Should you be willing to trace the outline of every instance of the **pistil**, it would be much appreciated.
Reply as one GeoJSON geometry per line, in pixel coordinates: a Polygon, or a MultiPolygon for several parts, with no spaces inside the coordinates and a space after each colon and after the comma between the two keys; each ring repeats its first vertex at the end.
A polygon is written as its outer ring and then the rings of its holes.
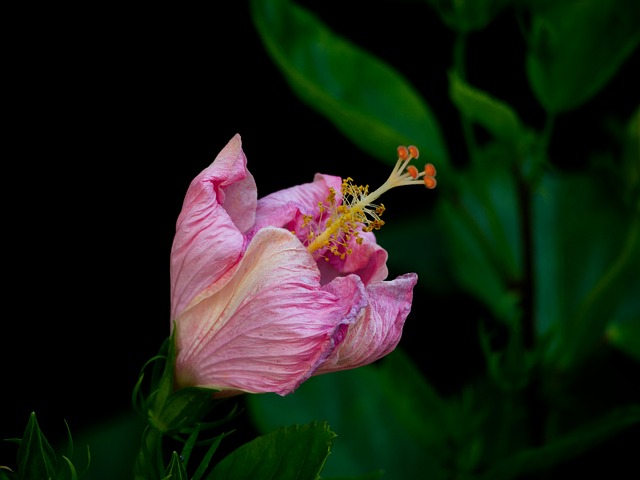
{"type": "MultiPolygon", "coordinates": [[[[343,259],[351,253],[350,243],[353,238],[358,244],[362,243],[361,231],[368,232],[380,229],[385,222],[380,218],[385,209],[383,204],[378,205],[374,203],[387,191],[396,187],[410,185],[423,185],[430,189],[435,188],[437,183],[435,178],[436,172],[435,167],[429,163],[425,165],[424,170],[419,172],[415,166],[409,164],[411,160],[419,158],[419,150],[414,146],[399,146],[398,151],[398,160],[388,179],[378,188],[369,194],[368,186],[356,186],[351,178],[344,179],[341,187],[342,203],[338,204],[335,190],[331,189],[326,201],[318,203],[320,214],[317,221],[311,216],[305,216],[303,226],[309,229],[307,236],[307,251],[313,253],[325,248],[333,254],[343,259]]],[[[325,260],[330,259],[324,254],[325,260]]]]}

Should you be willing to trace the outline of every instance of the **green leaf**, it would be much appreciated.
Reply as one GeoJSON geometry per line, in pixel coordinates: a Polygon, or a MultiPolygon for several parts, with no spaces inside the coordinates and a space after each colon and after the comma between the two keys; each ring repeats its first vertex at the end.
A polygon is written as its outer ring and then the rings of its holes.
{"type": "Polygon", "coordinates": [[[447,439],[450,433],[446,424],[445,413],[447,406],[446,402],[426,380],[403,352],[397,349],[393,353],[385,358],[380,365],[380,375],[382,385],[388,395],[396,395],[396,401],[392,403],[392,410],[408,431],[424,446],[428,448],[446,448],[447,439]]]}
{"type": "Polygon", "coordinates": [[[223,433],[215,437],[212,441],[210,446],[205,454],[202,458],[201,462],[196,470],[193,475],[192,480],[200,480],[205,473],[214,454],[219,446],[221,441],[227,434],[223,433]]]}
{"type": "Polygon", "coordinates": [[[513,0],[459,0],[455,1],[447,0],[428,0],[429,3],[437,10],[445,24],[450,28],[459,32],[469,32],[484,29],[506,5],[513,0]]]}
{"type": "Polygon", "coordinates": [[[517,114],[509,105],[466,83],[453,71],[449,76],[449,94],[452,101],[461,113],[490,132],[495,138],[517,145],[527,138],[526,132],[517,114]]]}
{"type": "Polygon", "coordinates": [[[417,471],[423,472],[426,478],[436,480],[445,478],[436,460],[427,454],[391,412],[395,401],[399,400],[397,396],[389,396],[383,387],[378,369],[373,364],[360,368],[312,377],[301,385],[294,393],[283,397],[274,394],[254,395],[247,397],[247,407],[255,424],[261,432],[267,432],[283,424],[304,423],[319,419],[327,420],[338,435],[331,450],[331,459],[324,468],[323,475],[331,477],[370,475],[382,469],[385,480],[413,478],[417,471]]]}
{"type": "Polygon", "coordinates": [[[640,362],[640,316],[624,321],[614,321],[609,324],[605,333],[608,343],[617,348],[632,358],[640,362]]]}
{"type": "Polygon", "coordinates": [[[628,120],[625,130],[623,145],[622,163],[618,170],[618,177],[621,185],[620,194],[624,202],[634,209],[640,214],[640,104],[628,120]]]}
{"type": "Polygon", "coordinates": [[[400,272],[416,272],[420,279],[418,286],[428,289],[431,294],[450,293],[458,288],[454,281],[446,256],[442,254],[446,247],[448,241],[443,234],[441,224],[437,222],[432,210],[415,213],[409,216],[395,219],[376,232],[377,243],[385,248],[389,254],[387,264],[391,268],[400,272]]]}
{"type": "Polygon", "coordinates": [[[524,449],[495,465],[485,474],[479,477],[479,480],[506,480],[519,478],[523,475],[530,475],[546,469],[584,453],[598,444],[625,429],[640,422],[640,405],[635,405],[618,409],[557,439],[550,443],[541,447],[524,449]]]}
{"type": "Polygon", "coordinates": [[[512,151],[501,144],[493,143],[481,151],[477,162],[457,174],[458,197],[443,199],[437,204],[436,215],[447,237],[446,247],[453,273],[460,286],[477,298],[490,308],[497,319],[507,323],[514,323],[519,317],[519,292],[512,287],[519,284],[522,273],[520,215],[517,185],[513,173],[512,151]]]}
{"type": "Polygon", "coordinates": [[[559,113],[575,108],[586,102],[605,86],[640,43],[640,2],[623,0],[602,1],[598,0],[540,2],[532,14],[532,22],[526,66],[529,81],[533,91],[543,107],[550,113],[559,113]]]}
{"type": "Polygon", "coordinates": [[[328,480],[375,480],[382,479],[385,472],[379,471],[377,472],[372,472],[372,473],[359,476],[337,477],[331,476],[333,477],[322,477],[323,479],[328,480]]]}
{"type": "Polygon", "coordinates": [[[67,478],[70,480],[77,480],[79,477],[76,469],[71,460],[67,456],[62,456],[62,458],[65,463],[68,469],[58,477],[61,480],[66,480],[67,478]]]}
{"type": "Polygon", "coordinates": [[[130,478],[132,473],[137,451],[140,447],[141,435],[145,425],[142,419],[132,411],[125,414],[115,415],[102,422],[88,426],[76,436],[76,443],[83,445],[91,445],[91,468],[82,478],[88,480],[110,480],[118,478],[130,478]]]}
{"type": "Polygon", "coordinates": [[[343,134],[364,151],[385,162],[395,163],[397,146],[415,144],[442,172],[448,168],[448,156],[440,128],[431,110],[417,91],[403,75],[375,56],[333,32],[314,15],[305,9],[287,0],[253,0],[251,4],[253,21],[268,53],[279,68],[292,89],[302,101],[329,119],[343,134]]]}
{"type": "Polygon", "coordinates": [[[389,414],[395,417],[411,436],[419,443],[425,454],[438,460],[444,477],[445,465],[453,467],[458,471],[470,472],[476,467],[481,452],[478,435],[482,417],[477,414],[472,391],[467,389],[460,397],[444,398],[431,385],[402,350],[397,349],[380,362],[380,373],[381,383],[388,398],[390,407],[389,414]]]}
{"type": "Polygon", "coordinates": [[[544,362],[565,370],[575,367],[601,346],[608,323],[618,319],[640,317],[640,285],[637,280],[637,273],[640,269],[640,216],[635,212],[625,208],[618,197],[610,194],[614,186],[609,184],[607,178],[586,174],[558,175],[544,177],[539,193],[535,196],[533,209],[534,229],[534,243],[537,247],[534,268],[538,279],[536,293],[536,325],[541,336],[550,338],[544,362]]]}
{"type": "Polygon", "coordinates": [[[315,422],[308,424],[281,427],[270,433],[257,438],[235,450],[216,465],[207,479],[224,480],[270,480],[274,479],[289,480],[313,480],[318,479],[323,466],[329,454],[335,434],[330,430],[326,422],[315,422]]]}
{"type": "Polygon", "coordinates": [[[13,480],[16,478],[14,474],[10,471],[6,469],[5,471],[6,467],[0,466],[0,480],[13,480]]]}
{"type": "Polygon", "coordinates": [[[53,449],[40,429],[36,418],[35,411],[30,416],[17,454],[18,468],[21,479],[42,479],[55,478],[56,474],[57,459],[53,449]]]}

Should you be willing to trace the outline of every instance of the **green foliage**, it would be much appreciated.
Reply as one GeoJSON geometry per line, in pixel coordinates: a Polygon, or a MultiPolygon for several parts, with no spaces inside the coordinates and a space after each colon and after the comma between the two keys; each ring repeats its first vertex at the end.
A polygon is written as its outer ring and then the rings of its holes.
{"type": "Polygon", "coordinates": [[[512,174],[514,167],[512,161],[507,155],[509,149],[497,144],[492,144],[482,151],[478,162],[458,173],[456,179],[458,196],[443,199],[437,206],[436,215],[449,240],[446,244],[445,251],[448,256],[450,268],[461,286],[488,305],[498,319],[506,323],[517,321],[520,315],[518,305],[522,295],[511,287],[522,279],[523,272],[521,242],[521,226],[519,222],[517,180],[512,174]]]}
{"type": "Polygon", "coordinates": [[[621,430],[640,422],[640,406],[621,408],[592,421],[576,430],[562,436],[547,445],[535,448],[524,448],[513,455],[496,463],[489,471],[478,478],[482,480],[507,480],[521,478],[522,475],[534,473],[541,471],[567,458],[577,456],[595,445],[610,437],[621,430]]]}
{"type": "Polygon", "coordinates": [[[320,478],[320,472],[329,453],[335,434],[331,431],[326,423],[313,422],[305,425],[297,425],[286,427],[281,427],[272,432],[257,438],[235,450],[221,461],[206,479],[227,480],[267,480],[275,478],[285,480],[314,480],[320,478]]]}
{"type": "Polygon", "coordinates": [[[609,324],[606,330],[606,337],[608,342],[628,355],[640,362],[640,315],[636,317],[613,321],[609,324]]]}
{"type": "Polygon", "coordinates": [[[531,26],[528,38],[529,50],[526,62],[527,72],[530,84],[541,105],[550,113],[559,113],[575,108],[586,102],[607,84],[625,61],[640,43],[640,2],[621,0],[603,2],[599,0],[573,0],[553,2],[533,2],[531,26]]]}
{"type": "Polygon", "coordinates": [[[200,480],[209,468],[214,454],[227,431],[204,440],[199,437],[202,432],[212,431],[232,419],[236,414],[235,406],[225,413],[221,414],[215,409],[222,403],[213,399],[216,390],[201,388],[187,388],[177,389],[174,384],[175,354],[175,338],[172,334],[163,344],[158,354],[144,365],[133,391],[132,400],[134,407],[146,425],[142,434],[138,453],[133,464],[134,479],[144,480],[166,480],[176,478],[190,478],[200,480]],[[210,445],[199,463],[195,468],[193,475],[188,474],[188,464],[193,450],[196,445],[210,445]],[[180,451],[171,449],[169,460],[165,459],[170,439],[181,446],[180,451]],[[149,385],[145,384],[145,370],[152,365],[151,379],[149,385]],[[216,416],[214,421],[207,421],[208,415],[215,411],[216,416]]]}
{"type": "Polygon", "coordinates": [[[618,198],[607,193],[612,187],[605,179],[587,173],[579,175],[556,175],[547,177],[540,188],[534,204],[535,240],[540,247],[536,258],[536,274],[543,281],[537,282],[538,314],[536,323],[542,335],[553,329],[553,343],[547,351],[547,361],[564,370],[573,367],[596,349],[601,342],[608,323],[625,316],[640,316],[640,306],[637,300],[640,294],[640,286],[637,281],[637,273],[640,269],[640,217],[621,204],[618,198]]]}
{"type": "Polygon", "coordinates": [[[403,427],[391,413],[396,399],[395,393],[384,388],[380,374],[374,367],[369,366],[351,370],[313,377],[302,384],[296,392],[285,397],[273,394],[255,395],[247,398],[248,407],[254,421],[262,433],[269,432],[283,424],[301,424],[324,418],[338,434],[332,447],[330,460],[322,471],[329,478],[344,476],[359,478],[364,475],[372,475],[383,470],[383,478],[411,478],[416,471],[427,462],[429,469],[424,469],[429,478],[442,478],[437,463],[429,457],[424,456],[419,445],[407,435],[403,427]]]}
{"type": "Polygon", "coordinates": [[[429,106],[405,77],[389,65],[333,32],[311,13],[287,0],[252,0],[253,19],[269,54],[280,68],[290,86],[303,101],[329,118],[340,131],[365,151],[383,161],[394,161],[397,146],[415,144],[426,150],[443,171],[446,167],[448,156],[438,123],[429,106]]]}
{"type": "Polygon", "coordinates": [[[464,33],[483,29],[513,0],[427,0],[438,12],[445,23],[452,29],[464,33]]]}
{"type": "MultiPolygon", "coordinates": [[[[496,138],[515,146],[525,143],[529,139],[529,135],[523,126],[516,112],[507,104],[476,88],[468,85],[456,72],[450,73],[450,97],[459,111],[473,122],[477,122],[496,138]]],[[[521,150],[526,150],[526,145],[522,145],[521,150]]]]}
{"type": "Polygon", "coordinates": [[[89,453],[86,467],[84,471],[79,472],[73,462],[73,442],[71,434],[67,427],[68,437],[68,445],[66,455],[57,453],[51,445],[41,430],[37,421],[35,411],[30,416],[22,438],[12,440],[19,444],[17,455],[17,465],[15,471],[9,467],[0,466],[0,479],[23,480],[47,479],[54,480],[78,480],[83,478],[89,466],[89,453]]]}
{"type": "MultiPolygon", "coordinates": [[[[385,227],[376,237],[390,251],[389,264],[399,271],[416,271],[431,294],[456,292],[476,298],[487,309],[489,318],[478,318],[477,337],[486,362],[484,375],[459,387],[459,394],[443,397],[406,355],[396,350],[377,365],[311,379],[286,399],[268,395],[250,398],[249,407],[260,430],[268,431],[280,423],[303,422],[325,417],[338,433],[327,474],[364,475],[374,469],[384,470],[384,478],[447,478],[514,479],[545,471],[578,456],[640,422],[638,396],[618,398],[627,385],[600,386],[592,372],[593,367],[607,369],[616,348],[632,361],[640,359],[640,108],[628,118],[602,119],[609,129],[611,145],[596,147],[586,135],[570,170],[558,166],[551,145],[565,142],[556,126],[568,111],[581,111],[622,72],[640,45],[640,2],[586,0],[468,1],[431,0],[426,4],[454,34],[451,68],[440,73],[449,80],[447,94],[461,121],[460,133],[470,157],[450,163],[438,125],[442,123],[416,93],[405,94],[403,74],[387,67],[375,54],[338,36],[309,10],[284,0],[252,0],[253,20],[267,51],[296,95],[328,120],[354,144],[379,159],[395,145],[412,143],[429,151],[439,172],[438,199],[432,210],[385,227]],[[466,47],[472,38],[480,38],[500,14],[503,20],[518,22],[525,46],[521,64],[513,63],[527,81],[545,121],[531,119],[494,90],[490,94],[467,77],[466,47]],[[598,400],[582,396],[598,390],[598,400]]],[[[640,105],[637,89],[619,92],[631,106],[640,105]]],[[[416,49],[415,57],[429,63],[430,50],[416,49]]]]}
{"type": "Polygon", "coordinates": [[[165,471],[165,476],[162,480],[186,480],[189,478],[186,471],[185,467],[179,456],[177,452],[173,451],[170,462],[165,471]]]}
{"type": "MultiPolygon", "coordinates": [[[[222,457],[218,448],[230,432],[220,429],[237,414],[236,408],[214,398],[215,390],[195,388],[176,389],[174,382],[174,338],[167,339],[157,355],[143,367],[131,398],[139,417],[119,419],[89,439],[96,444],[98,472],[79,471],[73,462],[73,440],[63,455],[49,444],[32,413],[18,447],[16,465],[0,465],[0,480],[56,479],[65,480],[133,477],[140,480],[303,479],[405,479],[514,480],[549,471],[640,424],[640,399],[636,396],[620,397],[616,384],[603,388],[595,376],[615,376],[607,361],[617,353],[632,364],[640,361],[640,111],[637,92],[622,92],[636,110],[629,117],[610,120],[612,144],[596,152],[586,137],[587,154],[567,170],[557,165],[550,144],[564,142],[554,123],[571,110],[579,111],[613,81],[640,45],[640,2],[584,0],[429,0],[423,4],[453,32],[452,65],[441,73],[445,91],[433,93],[447,99],[461,122],[460,131],[470,158],[452,160],[441,129],[442,123],[407,75],[331,29],[313,11],[288,0],[250,0],[252,20],[268,54],[298,98],[321,115],[355,145],[383,162],[391,161],[398,145],[414,144],[427,153],[439,172],[435,208],[389,226],[376,235],[390,253],[389,267],[419,273],[422,287],[434,294],[454,292],[481,302],[487,319],[477,315],[477,329],[442,341],[455,343],[463,334],[477,337],[485,362],[483,374],[459,384],[453,393],[444,394],[400,347],[373,366],[313,377],[285,398],[274,394],[248,396],[249,413],[261,435],[222,457]],[[466,47],[471,38],[480,38],[502,14],[520,25],[525,45],[522,64],[513,64],[527,80],[545,122],[535,122],[507,101],[508,97],[467,76],[466,47]],[[135,437],[136,458],[123,453],[130,444],[135,437]]],[[[414,56],[428,64],[430,52],[427,48],[414,56]]],[[[439,322],[439,312],[429,312],[429,321],[439,322]]]]}

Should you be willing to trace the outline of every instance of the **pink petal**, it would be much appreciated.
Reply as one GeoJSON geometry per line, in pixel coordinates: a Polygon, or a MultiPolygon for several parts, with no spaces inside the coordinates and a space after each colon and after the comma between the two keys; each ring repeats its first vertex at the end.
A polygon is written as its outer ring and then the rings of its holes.
{"type": "Polygon", "coordinates": [[[320,274],[314,260],[297,238],[285,229],[268,227],[259,231],[252,240],[232,279],[219,290],[190,307],[176,320],[177,336],[176,376],[181,387],[191,385],[220,389],[258,393],[263,392],[289,393],[310,376],[344,338],[346,326],[354,322],[366,304],[365,288],[356,276],[342,278],[335,286],[339,293],[320,289],[320,274]]]}
{"type": "Polygon", "coordinates": [[[350,326],[345,339],[341,344],[317,370],[317,374],[355,368],[372,363],[395,349],[401,337],[404,323],[410,311],[413,294],[413,288],[417,282],[417,275],[413,273],[398,276],[395,280],[372,284],[367,287],[369,305],[359,319],[356,324],[350,326]]]}
{"type": "Polygon", "coordinates": [[[190,184],[177,223],[171,254],[171,319],[175,318],[204,290],[219,281],[235,267],[245,247],[245,239],[243,233],[253,225],[257,200],[257,191],[253,177],[246,168],[246,158],[242,150],[240,135],[235,135],[218,155],[212,164],[198,175],[190,184]]]}
{"type": "Polygon", "coordinates": [[[380,282],[386,279],[388,274],[386,263],[388,256],[387,252],[376,243],[374,234],[370,232],[361,232],[360,236],[365,240],[361,244],[357,244],[353,237],[349,245],[353,253],[346,255],[343,260],[339,256],[333,255],[328,256],[329,261],[321,260],[317,263],[322,273],[322,283],[329,283],[334,277],[350,274],[354,274],[358,275],[366,286],[370,284],[380,282]]]}
{"type": "Polygon", "coordinates": [[[326,202],[330,186],[340,193],[342,180],[338,177],[329,175],[316,174],[312,182],[277,191],[258,200],[255,224],[251,231],[255,232],[268,225],[291,229],[295,228],[294,221],[304,215],[318,215],[318,202],[326,202]]]}

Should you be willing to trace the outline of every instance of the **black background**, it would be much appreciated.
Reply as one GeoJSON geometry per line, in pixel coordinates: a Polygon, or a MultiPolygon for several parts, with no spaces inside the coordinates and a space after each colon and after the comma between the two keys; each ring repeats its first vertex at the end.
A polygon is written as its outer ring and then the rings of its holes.
{"type": "MultiPolygon", "coordinates": [[[[372,184],[387,177],[387,167],[363,155],[328,122],[295,98],[260,43],[245,2],[220,2],[206,9],[151,6],[147,9],[81,8],[17,11],[12,16],[5,75],[11,84],[5,93],[7,130],[3,156],[4,310],[0,340],[0,439],[21,435],[30,412],[35,411],[42,428],[54,437],[63,435],[63,418],[74,432],[130,408],[130,393],[143,363],[155,354],[169,331],[169,255],[175,223],[188,184],[236,133],[241,134],[250,169],[256,179],[260,196],[290,185],[310,181],[316,171],[357,178],[372,184]]],[[[367,9],[348,13],[331,2],[318,11],[335,30],[380,56],[406,74],[431,105],[442,125],[454,163],[465,163],[457,116],[446,96],[446,74],[451,62],[452,34],[422,2],[366,2],[367,9]]],[[[444,391],[452,391],[483,368],[474,325],[482,308],[464,294],[451,298],[430,296],[428,292],[416,298],[414,309],[436,317],[432,324],[407,323],[402,342],[432,381],[444,391]],[[453,346],[442,338],[468,328],[468,339],[453,346]]],[[[532,127],[540,127],[543,116],[526,84],[523,65],[524,46],[511,13],[501,14],[486,32],[470,36],[470,81],[511,103],[532,127]]],[[[620,95],[640,78],[627,64],[619,76],[587,106],[558,119],[557,134],[563,141],[551,145],[556,165],[569,169],[581,166],[574,161],[589,149],[610,141],[597,119],[604,113],[629,114],[636,103],[620,95]]],[[[411,208],[394,208],[399,196],[387,201],[389,223],[395,215],[411,215],[411,208]]],[[[437,200],[437,192],[424,201],[427,207],[437,200]]],[[[3,455],[0,464],[12,462],[3,455]]]]}

